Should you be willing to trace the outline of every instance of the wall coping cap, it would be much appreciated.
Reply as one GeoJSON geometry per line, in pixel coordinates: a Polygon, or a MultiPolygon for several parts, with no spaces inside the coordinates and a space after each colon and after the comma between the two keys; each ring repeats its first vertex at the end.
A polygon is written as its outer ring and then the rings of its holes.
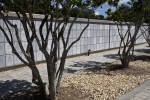
{"type": "MultiPolygon", "coordinates": [[[[115,22],[110,20],[102,20],[94,19],[90,19],[90,23],[98,23],[107,24],[107,23],[111,24],[115,24],[115,22]]],[[[44,15],[40,14],[33,14],[33,18],[38,19],[43,19],[44,17],[44,15]]],[[[15,12],[11,12],[11,11],[7,13],[9,17],[13,17],[17,18],[17,16],[15,12]]],[[[85,23],[89,20],[86,18],[79,18],[75,21],[78,22],[85,22],[85,23]]],[[[71,17],[70,20],[71,21],[75,18],[73,17],[71,17]]],[[[142,24],[145,25],[149,25],[146,23],[142,24]]],[[[28,13],[27,16],[29,16],[28,13]]]]}

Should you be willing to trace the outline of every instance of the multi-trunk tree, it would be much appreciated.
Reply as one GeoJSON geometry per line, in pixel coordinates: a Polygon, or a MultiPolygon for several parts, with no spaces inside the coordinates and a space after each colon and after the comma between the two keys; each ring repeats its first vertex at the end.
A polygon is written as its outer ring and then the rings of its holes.
{"type": "MultiPolygon", "coordinates": [[[[147,19],[150,15],[150,13],[146,13],[148,8],[150,7],[150,1],[148,0],[132,0],[128,2],[128,5],[124,6],[126,5],[117,6],[115,2],[114,5],[117,9],[115,12],[111,12],[110,8],[106,13],[108,14],[108,19],[112,19],[116,24],[118,29],[118,31],[120,38],[120,45],[118,55],[119,53],[120,60],[122,64],[122,68],[128,67],[131,60],[133,56],[134,52],[134,47],[137,36],[140,29],[143,24],[147,19]],[[126,32],[125,30],[126,28],[126,32]],[[123,30],[125,31],[122,31],[123,30]]],[[[113,4],[112,2],[111,4],[113,4]]]]}
{"type": "MultiPolygon", "coordinates": [[[[49,86],[48,88],[50,95],[51,96],[49,96],[51,100],[55,100],[56,98],[56,94],[58,91],[63,73],[65,63],[67,55],[70,49],[75,43],[79,41],[82,35],[89,25],[89,19],[87,19],[87,23],[84,27],[79,34],[79,36],[73,42],[69,43],[70,36],[72,28],[78,17],[83,8],[89,7],[93,1],[89,0],[1,0],[0,3],[0,8],[2,9],[0,13],[0,17],[3,19],[5,27],[6,27],[8,31],[5,30],[3,26],[0,26],[0,30],[1,30],[12,49],[12,53],[18,57],[21,61],[31,69],[32,75],[32,82],[38,86],[41,96],[42,94],[44,99],[46,95],[45,89],[46,91],[46,86],[42,79],[39,71],[37,68],[35,60],[34,49],[34,41],[36,41],[38,47],[45,57],[47,66],[47,70],[49,86]],[[24,33],[22,33],[25,37],[27,42],[27,46],[23,45],[19,31],[20,25],[19,27],[16,23],[12,23],[9,19],[8,15],[9,11],[14,11],[23,28],[24,33]],[[38,28],[35,24],[34,13],[39,13],[41,12],[43,14],[44,18],[43,17],[40,24],[38,28]],[[63,42],[63,49],[62,56],[60,59],[60,63],[58,68],[57,70],[58,58],[58,54],[57,56],[59,42],[63,42]],[[70,12],[73,7],[78,7],[78,13],[70,22],[70,12]],[[14,43],[14,38],[18,43],[19,48],[16,48],[15,44],[14,43]],[[66,29],[66,27],[69,27],[67,31],[67,36],[63,36],[66,29]],[[19,55],[18,49],[20,49],[23,54],[23,56],[19,55]],[[52,42],[50,44],[48,40],[50,36],[52,38],[52,42]],[[43,28],[45,28],[47,32],[43,32],[43,28]],[[50,46],[50,50],[49,51],[47,50],[48,46],[50,46]],[[14,30],[14,32],[11,31],[14,30]]],[[[103,3],[102,1],[101,4],[103,3]]]]}
{"type": "Polygon", "coordinates": [[[76,40],[75,40],[71,43],[69,43],[69,37],[71,33],[72,28],[78,17],[82,9],[83,8],[89,6],[90,1],[82,0],[2,0],[1,2],[1,6],[2,10],[0,14],[8,31],[7,31],[1,26],[0,25],[0,30],[1,30],[12,49],[12,52],[26,65],[31,69],[32,73],[32,82],[38,86],[40,92],[44,97],[44,99],[46,94],[45,90],[46,86],[42,79],[38,69],[35,63],[35,57],[34,53],[33,42],[36,41],[38,45],[39,50],[44,54],[46,61],[49,86],[50,98],[51,100],[55,100],[56,98],[56,93],[58,90],[60,86],[61,76],[62,78],[65,62],[65,60],[67,56],[67,54],[71,47],[77,42],[78,42],[82,35],[84,31],[85,31],[89,24],[89,20],[87,20],[87,24],[82,30],[76,40]],[[16,14],[19,21],[20,21],[23,28],[25,37],[27,41],[27,45],[25,48],[21,41],[21,38],[19,34],[19,27],[18,25],[13,23],[9,21],[8,11],[14,11],[16,14]],[[78,7],[78,12],[77,16],[73,18],[73,19],[69,25],[69,28],[67,32],[67,36],[65,39],[64,34],[65,30],[70,20],[70,12],[71,8],[76,7],[74,6],[78,7]],[[34,22],[34,13],[38,12],[40,11],[43,13],[44,17],[41,21],[41,23],[38,28],[39,30],[38,32],[36,26],[34,22]],[[56,69],[58,62],[58,54],[57,56],[59,41],[62,40],[63,46],[63,50],[62,55],[58,69],[59,70],[56,69]],[[23,54],[24,58],[20,55],[14,43],[14,39],[16,39],[23,54]],[[48,43],[48,39],[51,35],[52,39],[52,43],[48,43]],[[50,51],[47,50],[48,45],[50,45],[50,51]],[[46,28],[46,33],[43,32],[43,28],[46,28]],[[16,32],[12,32],[12,28],[14,31],[16,32]]]}

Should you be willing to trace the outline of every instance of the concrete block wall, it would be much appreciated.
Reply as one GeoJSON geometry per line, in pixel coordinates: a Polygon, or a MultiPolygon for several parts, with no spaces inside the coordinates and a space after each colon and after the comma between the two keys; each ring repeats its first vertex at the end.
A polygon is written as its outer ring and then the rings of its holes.
{"type": "MultiPolygon", "coordinates": [[[[137,36],[136,44],[142,43],[147,41],[145,40],[143,35],[140,33],[142,33],[140,29],[137,36]],[[139,36],[140,36],[140,37],[139,38],[139,36]]],[[[148,27],[149,26],[142,26],[141,29],[146,30],[148,27]]],[[[149,35],[149,33],[150,32],[146,31],[146,34],[149,35]]]]}
{"type": "MultiPolygon", "coordinates": [[[[70,50],[68,54],[68,56],[75,55],[79,54],[86,53],[88,49],[92,49],[92,51],[96,51],[105,50],[107,49],[119,47],[120,39],[118,32],[117,26],[113,23],[109,21],[100,21],[94,20],[90,22],[89,26],[85,31],[82,36],[80,40],[75,44],[73,46],[70,50]]],[[[11,47],[9,45],[2,32],[0,30],[0,68],[4,68],[5,67],[18,65],[23,63],[12,53],[11,47]]],[[[83,30],[87,23],[87,21],[77,21],[73,26],[72,31],[71,29],[71,34],[69,38],[69,45],[74,41],[77,39],[80,34],[81,31],[83,30]]],[[[10,17],[9,19],[13,24],[17,24],[19,31],[19,35],[22,42],[24,48],[26,48],[27,44],[27,40],[26,39],[24,30],[19,20],[15,17],[10,17]]],[[[33,43],[33,47],[35,56],[35,61],[42,61],[46,59],[39,49],[37,44],[35,40],[33,43]]],[[[16,38],[13,34],[14,44],[17,49],[17,50],[21,56],[21,57],[25,58],[22,53],[20,49],[16,38]]],[[[36,21],[35,22],[37,34],[39,31],[39,26],[41,22],[41,20],[42,19],[38,18],[34,20],[36,21]]],[[[7,27],[4,23],[2,19],[0,19],[0,24],[6,31],[8,34],[8,30],[9,31],[7,27]]],[[[60,47],[59,53],[61,58],[62,54],[63,48],[62,40],[60,40],[59,49],[60,47]]],[[[144,37],[141,36],[136,42],[137,44],[146,42],[144,38],[144,37]]],[[[50,50],[52,39],[51,35],[48,40],[48,46],[47,50],[50,51],[50,50]]],[[[66,40],[67,37],[67,33],[71,22],[69,22],[65,31],[64,36],[66,40]]],[[[122,32],[125,33],[127,29],[126,25],[122,28],[122,32]]],[[[45,25],[43,29],[43,34],[46,34],[46,30],[45,25]]],[[[10,31],[14,34],[15,34],[15,30],[11,28],[10,27],[10,31]]],[[[134,27],[133,29],[130,31],[134,31],[134,27]]],[[[137,34],[140,34],[140,30],[139,33],[137,34]]]]}

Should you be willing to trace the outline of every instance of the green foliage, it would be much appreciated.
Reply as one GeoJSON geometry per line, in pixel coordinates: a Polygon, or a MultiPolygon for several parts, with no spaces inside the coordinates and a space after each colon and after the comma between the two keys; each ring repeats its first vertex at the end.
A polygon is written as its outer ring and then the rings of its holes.
{"type": "Polygon", "coordinates": [[[117,6],[119,1],[121,0],[107,0],[109,5],[113,6],[117,6]]]}
{"type": "MultiPolygon", "coordinates": [[[[89,15],[90,19],[98,19],[103,20],[104,18],[104,16],[102,15],[95,15],[95,13],[93,9],[85,8],[83,8],[79,16],[79,18],[88,18],[89,15]]],[[[79,10],[76,6],[75,8],[72,8],[70,14],[71,17],[75,17],[79,12],[79,10]]]]}
{"type": "MultiPolygon", "coordinates": [[[[89,1],[91,0],[0,0],[0,8],[4,10],[4,9],[8,11],[14,11],[19,7],[17,7],[18,5],[25,9],[29,7],[29,4],[33,5],[32,6],[32,12],[37,13],[42,13],[45,11],[43,10],[48,10],[48,7],[53,10],[56,9],[56,5],[58,4],[62,4],[63,5],[68,6],[70,5],[75,6],[79,8],[83,8],[89,6],[91,2],[89,1]],[[16,4],[16,5],[12,5],[11,1],[13,1],[14,4],[16,4]]],[[[20,11],[20,9],[17,10],[20,11]]]]}
{"type": "Polygon", "coordinates": [[[92,0],[92,5],[90,6],[94,7],[98,7],[102,4],[106,2],[108,0],[92,0]]]}
{"type": "MultiPolygon", "coordinates": [[[[91,19],[98,19],[103,20],[104,18],[104,16],[102,15],[95,15],[94,9],[95,9],[101,5],[102,4],[106,2],[108,0],[97,0],[99,1],[95,0],[59,0],[59,7],[61,3],[61,6],[65,6],[66,7],[61,7],[58,9],[57,9],[56,4],[58,3],[57,0],[28,0],[30,1],[22,0],[13,0],[14,4],[13,5],[10,1],[12,0],[0,0],[0,9],[5,12],[12,11],[18,11],[19,13],[23,13],[25,11],[27,13],[29,13],[29,4],[33,5],[32,6],[32,8],[30,10],[32,13],[41,14],[47,13],[51,15],[53,13],[53,17],[55,17],[59,14],[53,12],[58,12],[57,11],[57,10],[62,13],[63,15],[67,15],[65,14],[67,13],[69,8],[67,7],[70,5],[72,5],[72,8],[70,14],[71,17],[75,17],[80,11],[81,9],[81,12],[79,16],[81,18],[88,18],[90,16],[91,19]],[[20,8],[21,7],[25,10],[21,10],[20,8]],[[49,9],[51,9],[51,12],[49,12],[49,9]]],[[[62,17],[62,15],[59,15],[59,17],[62,17]]]]}
{"type": "Polygon", "coordinates": [[[123,19],[127,22],[134,19],[131,18],[133,18],[132,15],[133,14],[131,10],[130,11],[130,7],[125,5],[121,5],[115,12],[111,12],[111,9],[107,9],[109,10],[105,13],[109,16],[107,18],[108,20],[119,21],[124,21],[121,19],[123,19]],[[122,18],[119,17],[122,16],[122,18]]]}
{"type": "Polygon", "coordinates": [[[126,3],[129,5],[124,5],[124,4],[119,6],[115,5],[115,7],[118,9],[114,12],[112,12],[111,9],[107,9],[109,10],[105,13],[108,15],[107,19],[110,20],[116,21],[120,21],[123,22],[121,21],[131,22],[135,22],[139,19],[145,18],[146,20],[145,22],[147,22],[146,15],[147,16],[149,16],[150,8],[150,1],[146,0],[131,0],[131,2],[126,3]]]}

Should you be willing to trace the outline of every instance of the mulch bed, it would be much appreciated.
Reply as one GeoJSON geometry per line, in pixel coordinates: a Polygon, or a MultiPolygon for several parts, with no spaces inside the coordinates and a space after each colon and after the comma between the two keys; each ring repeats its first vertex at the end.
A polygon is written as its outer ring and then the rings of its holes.
{"type": "Polygon", "coordinates": [[[74,75],[67,77],[62,80],[62,86],[66,87],[71,85],[80,90],[81,92],[90,94],[90,98],[94,98],[91,100],[114,100],[120,96],[124,94],[134,88],[146,81],[150,79],[150,54],[144,53],[141,55],[139,55],[134,58],[134,60],[130,62],[129,68],[120,69],[121,65],[120,61],[114,62],[113,64],[101,66],[100,67],[96,69],[92,69],[88,71],[83,72],[76,75],[74,75]]]}

